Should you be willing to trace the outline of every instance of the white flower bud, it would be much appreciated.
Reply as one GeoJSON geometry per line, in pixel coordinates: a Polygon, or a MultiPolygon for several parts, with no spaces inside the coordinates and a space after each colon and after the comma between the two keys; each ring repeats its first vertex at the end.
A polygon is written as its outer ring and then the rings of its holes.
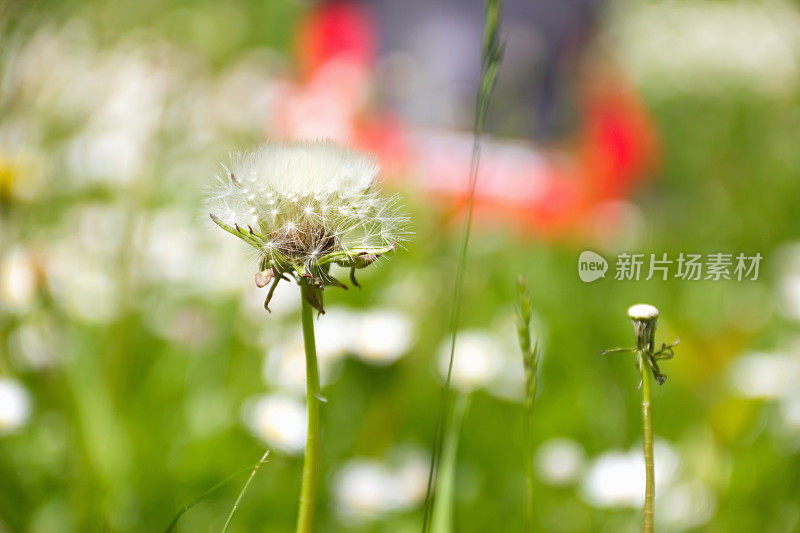
{"type": "Polygon", "coordinates": [[[637,304],[632,306],[628,310],[628,315],[633,320],[639,320],[643,321],[657,319],[659,315],[659,312],[657,308],[648,304],[637,304]]]}

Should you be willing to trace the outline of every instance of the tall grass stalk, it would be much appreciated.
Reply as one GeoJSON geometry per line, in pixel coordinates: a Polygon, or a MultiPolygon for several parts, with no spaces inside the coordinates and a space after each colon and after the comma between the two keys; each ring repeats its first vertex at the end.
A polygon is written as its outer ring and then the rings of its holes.
{"type": "Polygon", "coordinates": [[[526,531],[534,531],[534,507],[533,503],[534,485],[533,458],[534,448],[533,444],[532,423],[534,403],[538,386],[539,348],[538,339],[531,334],[530,324],[532,304],[526,277],[520,276],[517,282],[517,329],[519,342],[523,358],[525,377],[525,393],[523,425],[524,429],[524,469],[526,480],[526,490],[525,519],[526,531]]]}
{"type": "Polygon", "coordinates": [[[471,159],[469,182],[469,191],[454,288],[449,320],[450,342],[449,361],[432,449],[431,460],[426,492],[422,532],[426,533],[430,532],[435,502],[435,489],[445,433],[452,418],[452,395],[451,382],[456,339],[459,320],[468,247],[470,237],[474,202],[480,156],[480,150],[486,114],[502,57],[503,48],[499,40],[500,10],[501,0],[486,0],[486,19],[482,49],[482,65],[476,101],[476,108],[473,132],[474,138],[471,159]]]}
{"type": "Polygon", "coordinates": [[[320,429],[320,388],[313,322],[313,310],[307,298],[303,297],[301,314],[306,362],[307,414],[307,436],[303,466],[302,479],[297,525],[296,529],[297,533],[311,533],[312,527],[318,482],[320,445],[319,435],[320,429]]]}

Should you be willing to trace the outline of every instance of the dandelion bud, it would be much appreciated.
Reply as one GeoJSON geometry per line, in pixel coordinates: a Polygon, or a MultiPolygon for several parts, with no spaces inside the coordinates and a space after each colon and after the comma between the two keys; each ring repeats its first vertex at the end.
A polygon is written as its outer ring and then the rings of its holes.
{"type": "Polygon", "coordinates": [[[654,351],[654,338],[659,312],[657,308],[648,304],[638,304],[631,306],[628,310],[628,314],[633,324],[639,347],[654,351]]]}
{"type": "Polygon", "coordinates": [[[654,320],[658,318],[659,312],[657,308],[648,304],[637,304],[632,306],[628,310],[628,315],[633,320],[654,320]]]}

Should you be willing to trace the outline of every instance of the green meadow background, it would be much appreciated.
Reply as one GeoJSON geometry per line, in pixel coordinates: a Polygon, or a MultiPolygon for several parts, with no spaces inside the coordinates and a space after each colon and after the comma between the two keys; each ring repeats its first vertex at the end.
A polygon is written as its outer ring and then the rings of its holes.
{"type": "MultiPolygon", "coordinates": [[[[297,286],[282,285],[281,303],[270,316],[260,307],[264,294],[253,286],[254,265],[241,244],[210,228],[200,211],[202,193],[230,149],[258,144],[265,132],[246,89],[291,69],[295,29],[310,7],[298,1],[175,2],[125,1],[8,2],[0,4],[0,297],[0,376],[22,390],[28,406],[13,424],[1,416],[20,407],[0,407],[0,532],[163,531],[180,509],[226,476],[255,463],[268,447],[271,453],[243,500],[229,531],[291,532],[295,518],[302,458],[274,428],[252,428],[253,404],[266,395],[302,402],[302,395],[265,360],[293,342],[300,329],[297,286]],[[79,157],[99,145],[100,157],[79,157]]],[[[453,495],[453,531],[522,531],[524,489],[521,378],[514,328],[515,279],[528,276],[542,356],[533,430],[536,460],[535,517],[540,531],[636,531],[640,512],[627,480],[635,481],[641,426],[633,356],[599,356],[600,349],[634,343],[626,307],[644,301],[660,308],[657,342],[679,340],[675,358],[661,365],[669,380],[655,391],[656,454],[665,457],[656,512],[660,531],[796,531],[800,522],[800,154],[800,45],[795,32],[774,65],[731,66],[725,83],[709,74],[674,68],[669,85],[643,68],[632,76],[661,139],[660,167],[627,198],[631,226],[602,245],[577,238],[544,239],[514,228],[477,222],[469,249],[461,323],[481,364],[494,356],[507,374],[490,380],[479,374],[459,394],[469,398],[461,425],[453,495]],[[764,258],[756,281],[615,281],[612,266],[606,278],[586,285],[576,275],[577,256],[590,248],[610,259],[623,250],[656,253],[759,252],[764,258]],[[776,79],[782,90],[764,89],[776,79]]],[[[458,218],[403,181],[391,185],[403,195],[413,220],[414,238],[388,261],[360,273],[361,290],[325,291],[328,314],[318,322],[361,324],[378,309],[390,314],[388,335],[403,327],[395,360],[377,359],[359,349],[360,336],[331,355],[324,392],[318,531],[409,532],[420,530],[427,463],[441,397],[439,356],[447,331],[460,231],[458,218]],[[344,478],[358,463],[372,465],[371,476],[344,478]]],[[[750,8],[799,29],[798,3],[703,2],[694,17],[747,33],[750,8]]],[[[182,517],[176,531],[219,531],[245,479],[245,473],[201,501],[182,517]]],[[[605,24],[613,29],[623,22],[627,4],[607,9],[605,24]]]]}

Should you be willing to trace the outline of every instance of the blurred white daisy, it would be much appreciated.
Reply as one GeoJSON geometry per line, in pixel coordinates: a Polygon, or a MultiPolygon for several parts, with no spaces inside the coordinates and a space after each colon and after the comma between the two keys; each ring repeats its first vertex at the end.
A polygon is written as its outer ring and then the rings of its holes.
{"type": "MultiPolygon", "coordinates": [[[[591,504],[598,507],[612,507],[619,506],[640,507],[644,501],[645,475],[645,464],[641,449],[637,446],[629,451],[615,451],[606,453],[595,459],[590,466],[583,480],[582,495],[591,504]]],[[[660,494],[659,489],[668,487],[673,481],[681,463],[679,454],[667,443],[657,440],[654,448],[655,464],[656,494],[660,494]]]]}
{"type": "MultiPolygon", "coordinates": [[[[372,312],[355,312],[343,307],[329,308],[326,319],[316,324],[317,357],[322,385],[330,382],[338,368],[337,364],[344,356],[351,355],[370,363],[381,365],[391,364],[405,354],[411,346],[413,335],[413,326],[410,317],[402,313],[389,310],[380,310],[372,312]]],[[[298,333],[288,338],[280,335],[264,335],[263,344],[268,349],[262,372],[265,383],[300,394],[305,391],[305,354],[302,336],[298,333]]],[[[293,331],[300,331],[297,326],[293,331]]]]}
{"type": "Polygon", "coordinates": [[[291,454],[301,454],[305,448],[307,417],[303,403],[288,395],[276,393],[261,396],[253,399],[245,404],[242,415],[246,425],[254,435],[270,446],[291,454]]]}
{"type": "Polygon", "coordinates": [[[30,396],[26,388],[16,380],[8,378],[4,378],[0,377],[0,434],[11,432],[21,426],[28,420],[30,413],[30,396]]]}
{"type": "MultiPolygon", "coordinates": [[[[489,385],[501,375],[505,364],[505,351],[499,342],[492,336],[482,330],[466,330],[458,334],[454,356],[452,374],[452,385],[463,392],[467,392],[489,385]]],[[[442,340],[438,352],[438,365],[441,376],[445,378],[447,374],[450,356],[450,338],[442,340]]]]}
{"type": "Polygon", "coordinates": [[[534,458],[537,475],[548,484],[559,486],[566,485],[576,480],[581,473],[584,463],[584,449],[580,444],[572,440],[564,438],[553,438],[541,444],[537,450],[534,458]]]}
{"type": "Polygon", "coordinates": [[[5,308],[12,311],[19,312],[27,310],[33,303],[36,291],[36,275],[35,264],[32,254],[28,251],[21,248],[14,248],[5,255],[0,263],[0,304],[5,308]]]}
{"type": "Polygon", "coordinates": [[[337,507],[343,514],[364,517],[373,517],[394,509],[392,498],[395,489],[394,482],[391,472],[379,462],[371,460],[356,460],[348,463],[339,474],[336,484],[336,491],[337,507]]]}
{"type": "MultiPolygon", "coordinates": [[[[302,336],[298,334],[284,341],[277,342],[271,346],[264,361],[262,369],[264,381],[273,386],[299,394],[304,394],[306,390],[305,352],[302,336]]],[[[326,347],[325,343],[318,339],[317,363],[318,362],[320,382],[323,386],[329,382],[336,368],[337,364],[344,352],[340,350],[332,350],[326,347]]]]}
{"type": "Polygon", "coordinates": [[[359,358],[365,361],[378,364],[389,364],[395,361],[407,352],[411,345],[413,336],[413,325],[411,319],[406,315],[397,311],[385,310],[375,310],[361,316],[355,335],[353,351],[359,358]]]}
{"type": "Polygon", "coordinates": [[[795,392],[781,399],[779,409],[783,426],[789,433],[800,434],[800,393],[795,392]]]}
{"type": "Polygon", "coordinates": [[[356,340],[356,332],[361,322],[361,314],[344,307],[337,307],[329,310],[324,321],[322,320],[315,324],[315,336],[317,343],[317,353],[319,358],[336,357],[353,351],[356,340]]]}
{"type": "Polygon", "coordinates": [[[428,464],[420,455],[408,455],[398,462],[360,458],[349,461],[340,471],[335,478],[334,489],[338,510],[346,520],[361,521],[379,517],[388,513],[405,511],[415,508],[424,498],[427,484],[428,464]]]}
{"type": "Polygon", "coordinates": [[[61,328],[62,322],[48,314],[34,314],[21,322],[19,326],[10,332],[8,339],[8,352],[14,364],[20,369],[33,370],[39,370],[55,364],[62,354],[63,337],[61,328]]]}
{"type": "Polygon", "coordinates": [[[679,482],[668,488],[663,494],[659,495],[655,515],[658,521],[669,525],[671,529],[680,531],[697,528],[708,522],[715,514],[717,507],[717,500],[714,492],[701,482],[695,480],[679,482]]]}
{"type": "Polygon", "coordinates": [[[741,356],[734,360],[729,372],[729,383],[739,396],[750,398],[772,399],[780,397],[789,392],[800,377],[800,359],[781,353],[753,352],[741,356]]]}

